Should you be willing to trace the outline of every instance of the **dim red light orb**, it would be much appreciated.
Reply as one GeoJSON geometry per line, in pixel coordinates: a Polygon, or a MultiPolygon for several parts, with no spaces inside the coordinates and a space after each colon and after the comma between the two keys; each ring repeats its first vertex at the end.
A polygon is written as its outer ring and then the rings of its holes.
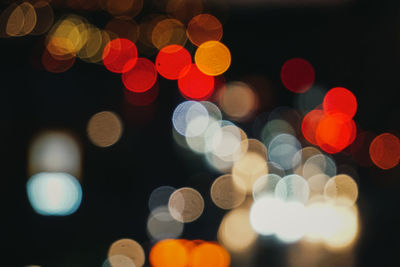
{"type": "Polygon", "coordinates": [[[400,142],[399,138],[392,134],[388,133],[384,133],[376,137],[371,143],[369,148],[369,152],[371,159],[374,164],[380,168],[385,170],[390,169],[394,167],[399,164],[400,158],[400,142]]]}
{"type": "Polygon", "coordinates": [[[155,67],[153,63],[149,60],[145,58],[138,58],[136,63],[134,67],[127,72],[122,74],[122,79],[123,83],[128,90],[138,93],[142,93],[148,90],[153,87],[157,79],[157,72],[155,67]]]}
{"type": "Polygon", "coordinates": [[[182,46],[173,44],[165,47],[160,50],[156,58],[156,68],[159,74],[165,78],[172,80],[176,80],[184,76],[189,70],[191,66],[192,62],[191,56],[189,52],[182,46]]]}
{"type": "Polygon", "coordinates": [[[131,41],[127,39],[123,38],[117,38],[109,42],[108,42],[103,51],[103,56],[102,54],[103,62],[104,66],[110,71],[116,73],[124,73],[128,71],[134,67],[138,58],[138,53],[136,45],[131,41]]]}
{"type": "Polygon", "coordinates": [[[124,95],[126,100],[130,105],[135,106],[140,106],[140,107],[149,105],[155,101],[159,93],[159,86],[157,81],[150,89],[144,92],[139,93],[126,89],[124,89],[124,95]]]}
{"type": "Polygon", "coordinates": [[[341,87],[336,87],[328,91],[324,98],[323,103],[323,109],[327,114],[342,113],[346,114],[349,118],[353,118],[357,110],[357,102],[356,98],[352,92],[345,88],[341,87]]]}
{"type": "Polygon", "coordinates": [[[286,61],[283,65],[281,71],[281,80],[284,86],[289,90],[295,93],[303,93],[309,90],[313,86],[315,79],[315,72],[313,67],[307,60],[300,58],[293,58],[286,61]]]}
{"type": "Polygon", "coordinates": [[[63,59],[59,58],[59,59],[52,56],[47,49],[44,49],[41,60],[42,66],[48,71],[54,73],[60,73],[65,72],[70,69],[73,65],[75,61],[76,57],[74,56],[69,58],[63,59]]]}
{"type": "Polygon", "coordinates": [[[192,64],[189,70],[186,75],[179,79],[178,80],[178,85],[179,89],[183,96],[189,99],[198,100],[205,100],[209,98],[212,94],[214,90],[214,77],[207,75],[200,71],[196,65],[192,64]]]}

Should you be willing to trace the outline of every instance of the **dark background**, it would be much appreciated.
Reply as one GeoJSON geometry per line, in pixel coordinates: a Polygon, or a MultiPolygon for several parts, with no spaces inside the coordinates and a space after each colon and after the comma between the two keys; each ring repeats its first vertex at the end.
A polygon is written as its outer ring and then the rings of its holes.
{"type": "MultiPolygon", "coordinates": [[[[75,65],[65,73],[53,74],[36,68],[31,64],[36,52],[35,47],[44,37],[25,37],[0,39],[0,103],[1,126],[0,137],[2,158],[0,165],[0,214],[1,266],[22,266],[30,264],[45,266],[101,266],[106,257],[109,245],[116,240],[125,237],[135,239],[143,245],[147,254],[151,246],[146,233],[146,224],[148,213],[147,201],[152,189],[162,185],[170,185],[175,187],[192,186],[201,192],[206,202],[205,212],[197,221],[186,225],[182,238],[216,240],[216,233],[224,212],[213,206],[208,193],[211,183],[219,175],[207,167],[202,158],[177,147],[172,138],[171,115],[176,105],[184,100],[179,93],[175,81],[168,81],[159,77],[160,93],[155,103],[145,108],[130,107],[124,100],[122,84],[118,75],[109,72],[103,66],[76,61],[75,65]],[[44,217],[35,213],[28,202],[25,189],[27,178],[27,152],[32,136],[43,129],[70,129],[79,137],[83,149],[82,204],[75,214],[65,217],[44,217]],[[123,137],[113,146],[105,149],[92,146],[86,135],[86,123],[92,115],[103,110],[112,110],[120,115],[124,124],[123,137]]],[[[249,75],[260,75],[269,81],[275,93],[272,103],[262,111],[269,111],[276,106],[293,105],[293,95],[282,86],[279,75],[282,64],[291,57],[303,57],[312,63],[316,72],[316,83],[325,88],[344,86],[355,93],[359,106],[355,119],[361,128],[378,134],[388,131],[399,132],[400,114],[398,92],[400,88],[400,7],[396,1],[353,1],[346,5],[325,7],[307,6],[293,8],[243,5],[230,7],[224,28],[223,42],[231,49],[233,63],[225,76],[228,81],[239,80],[249,75]]],[[[358,167],[359,201],[362,229],[360,238],[355,250],[356,266],[398,266],[400,244],[400,166],[385,172],[375,167],[358,167]]],[[[261,242],[252,266],[285,266],[287,247],[271,242],[267,245],[261,242]]],[[[100,28],[111,17],[103,12],[89,13],[65,9],[56,9],[57,18],[63,13],[72,12],[83,15],[100,28]]],[[[252,137],[259,137],[252,131],[251,122],[239,125],[252,137]]],[[[352,162],[344,155],[334,155],[338,161],[352,162]]]]}

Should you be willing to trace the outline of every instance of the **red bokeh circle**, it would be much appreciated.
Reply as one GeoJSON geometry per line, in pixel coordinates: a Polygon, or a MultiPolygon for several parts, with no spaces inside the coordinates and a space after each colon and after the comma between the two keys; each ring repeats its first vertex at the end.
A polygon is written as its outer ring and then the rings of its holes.
{"type": "Polygon", "coordinates": [[[196,65],[192,64],[189,70],[186,75],[179,79],[178,80],[178,85],[179,89],[183,96],[189,99],[198,100],[205,100],[209,98],[212,94],[214,90],[214,77],[207,75],[200,71],[196,65]]]}
{"type": "Polygon", "coordinates": [[[154,65],[151,61],[146,58],[138,58],[136,63],[134,67],[129,71],[122,74],[122,79],[123,83],[127,89],[133,92],[140,93],[144,92],[148,90],[153,87],[157,79],[157,73],[156,69],[154,65]]]}
{"type": "Polygon", "coordinates": [[[283,65],[281,71],[281,79],[284,86],[289,90],[295,93],[303,93],[309,90],[313,86],[315,79],[315,72],[313,67],[307,60],[300,58],[293,58],[286,61],[283,65]]]}
{"type": "Polygon", "coordinates": [[[116,73],[124,73],[128,71],[134,67],[138,58],[138,54],[136,45],[131,41],[127,39],[123,38],[117,38],[109,42],[108,42],[103,51],[103,56],[102,54],[103,62],[104,66],[110,71],[116,73]]]}
{"type": "Polygon", "coordinates": [[[160,75],[167,79],[176,80],[184,76],[189,70],[191,66],[192,62],[191,56],[189,52],[182,46],[173,44],[165,47],[160,50],[156,58],[155,64],[157,70],[160,75]]]}

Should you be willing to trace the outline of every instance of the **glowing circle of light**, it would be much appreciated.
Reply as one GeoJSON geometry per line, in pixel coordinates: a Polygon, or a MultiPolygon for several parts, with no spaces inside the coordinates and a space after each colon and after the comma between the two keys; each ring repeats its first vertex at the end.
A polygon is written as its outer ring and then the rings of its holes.
{"type": "Polygon", "coordinates": [[[186,74],[182,77],[178,79],[178,87],[183,96],[190,99],[197,100],[205,100],[209,98],[214,90],[214,76],[207,75],[200,71],[196,64],[192,64],[190,68],[186,74]]]}
{"type": "Polygon", "coordinates": [[[149,259],[151,265],[155,267],[186,267],[189,259],[188,251],[183,242],[179,240],[173,239],[168,239],[157,242],[152,248],[150,252],[149,259]]]}
{"type": "Polygon", "coordinates": [[[147,230],[149,237],[153,240],[159,240],[175,238],[179,237],[182,234],[184,227],[183,223],[175,220],[171,215],[169,211],[167,206],[160,206],[152,211],[147,221],[147,230]]]}
{"type": "Polygon", "coordinates": [[[42,66],[48,71],[54,73],[61,73],[65,72],[71,68],[74,64],[76,57],[74,56],[69,58],[63,59],[55,57],[54,57],[49,53],[47,49],[46,48],[43,52],[41,59],[42,66]]]}
{"type": "Polygon", "coordinates": [[[112,262],[112,257],[114,257],[118,255],[121,255],[126,257],[130,259],[133,263],[135,267],[141,267],[144,265],[145,261],[145,254],[143,249],[141,245],[137,242],[134,240],[125,238],[116,241],[112,243],[108,251],[108,258],[112,265],[113,267],[114,265],[112,262]]]}
{"type": "Polygon", "coordinates": [[[281,222],[280,218],[284,207],[284,202],[277,198],[271,197],[266,196],[261,198],[252,204],[250,211],[250,223],[255,232],[261,235],[271,235],[275,234],[278,227],[281,222]]]}
{"type": "Polygon", "coordinates": [[[289,90],[295,93],[303,93],[309,90],[313,86],[315,79],[315,72],[313,67],[307,60],[300,58],[293,58],[286,61],[283,65],[281,71],[281,79],[284,86],[289,90]]]}
{"type": "Polygon", "coordinates": [[[392,134],[388,133],[384,133],[374,138],[369,147],[369,154],[371,159],[374,164],[380,168],[385,170],[390,169],[398,165],[400,158],[400,142],[399,138],[392,134]]]}
{"type": "Polygon", "coordinates": [[[81,151],[78,143],[74,136],[64,131],[51,130],[42,132],[36,137],[31,142],[28,154],[28,172],[30,176],[40,172],[63,172],[68,173],[79,179],[81,174],[81,151]]]}
{"type": "Polygon", "coordinates": [[[225,85],[226,89],[224,93],[220,95],[219,103],[221,108],[232,120],[237,121],[243,121],[248,120],[257,108],[258,104],[258,100],[257,96],[251,87],[246,84],[242,82],[232,82],[225,85]]]}
{"type": "Polygon", "coordinates": [[[221,22],[217,18],[210,14],[201,14],[192,18],[189,23],[187,27],[187,34],[189,39],[194,45],[199,46],[203,43],[207,41],[220,41],[222,37],[223,33],[223,28],[221,22]]]}
{"type": "Polygon", "coordinates": [[[154,27],[152,31],[152,35],[151,37],[153,45],[159,50],[167,46],[174,44],[184,46],[187,40],[186,32],[186,28],[180,21],[176,19],[167,18],[158,22],[154,27]]]}
{"type": "Polygon", "coordinates": [[[123,38],[117,38],[108,42],[103,51],[103,56],[102,54],[103,62],[104,66],[110,71],[116,73],[123,73],[128,71],[132,69],[135,65],[138,58],[138,52],[135,44],[131,41],[127,39],[123,38]]]}
{"type": "Polygon", "coordinates": [[[236,181],[234,181],[232,175],[228,174],[219,177],[214,181],[211,187],[211,198],[214,204],[220,208],[228,210],[229,209],[235,208],[241,205],[245,201],[246,195],[246,188],[244,184],[240,184],[236,181]]]}
{"type": "Polygon", "coordinates": [[[257,234],[252,228],[250,224],[249,209],[245,208],[238,208],[232,210],[225,215],[219,227],[218,232],[218,239],[221,244],[230,251],[238,253],[248,250],[255,242],[257,238],[257,234]]]}
{"type": "Polygon", "coordinates": [[[357,110],[357,100],[354,94],[349,90],[345,88],[341,87],[336,87],[329,90],[326,94],[323,101],[323,107],[324,111],[328,114],[342,113],[347,115],[349,119],[353,118],[357,110]]]}
{"type": "Polygon", "coordinates": [[[145,92],[152,88],[155,84],[157,79],[157,72],[155,66],[151,61],[146,58],[137,58],[136,64],[129,70],[122,74],[122,80],[125,87],[132,92],[141,93],[145,92]]]}
{"type": "Polygon", "coordinates": [[[172,80],[176,80],[185,76],[190,69],[192,64],[191,54],[183,47],[179,45],[170,45],[162,48],[157,55],[155,63],[156,68],[159,74],[165,78],[172,80]]]}
{"type": "Polygon", "coordinates": [[[277,163],[285,170],[291,169],[295,167],[300,163],[301,159],[301,155],[299,151],[301,151],[301,145],[297,138],[289,134],[282,133],[278,135],[272,139],[268,146],[268,152],[269,152],[268,156],[270,161],[277,163]]]}
{"type": "Polygon", "coordinates": [[[332,157],[322,154],[315,154],[307,159],[305,162],[303,166],[302,175],[304,178],[309,179],[313,176],[320,174],[325,174],[329,177],[334,177],[337,173],[337,167],[335,162],[332,158],[332,157]]]}
{"type": "Polygon", "coordinates": [[[122,134],[123,130],[122,122],[117,114],[113,112],[107,111],[103,111],[93,115],[90,119],[87,126],[87,130],[88,136],[91,142],[95,145],[101,147],[107,147],[111,146],[117,142],[120,138],[122,134]]]}
{"type": "Polygon", "coordinates": [[[173,113],[172,120],[173,125],[175,129],[180,135],[185,136],[193,137],[199,135],[204,131],[205,131],[208,125],[208,121],[205,120],[205,118],[210,118],[207,110],[201,103],[194,101],[185,101],[178,105],[175,109],[173,113]],[[188,125],[191,121],[196,120],[198,117],[200,121],[200,124],[195,131],[187,131],[188,125]]]}
{"type": "Polygon", "coordinates": [[[202,44],[197,48],[194,59],[197,66],[202,73],[212,76],[217,76],[222,74],[227,71],[230,66],[231,62],[231,55],[229,49],[223,44],[218,41],[207,41],[202,44]]]}
{"type": "Polygon", "coordinates": [[[192,222],[198,219],[202,215],[204,208],[204,200],[200,193],[196,190],[188,187],[184,187],[176,190],[170,197],[168,207],[171,214],[174,219],[180,222],[187,223],[192,222]]]}
{"type": "Polygon", "coordinates": [[[82,191],[80,183],[76,179],[76,178],[69,174],[60,172],[43,172],[35,175],[30,178],[27,183],[26,188],[29,201],[35,211],[36,212],[41,215],[65,216],[73,214],[80,206],[82,198],[82,191]]]}
{"type": "Polygon", "coordinates": [[[352,177],[344,174],[340,174],[335,176],[328,180],[324,188],[324,194],[327,199],[335,202],[336,203],[344,205],[351,206],[355,203],[358,197],[358,186],[352,177]]]}
{"type": "Polygon", "coordinates": [[[275,190],[275,197],[283,201],[292,202],[299,202],[304,204],[308,202],[309,196],[309,190],[310,192],[309,186],[306,180],[302,177],[296,174],[292,174],[284,177],[277,183],[275,190]]]}

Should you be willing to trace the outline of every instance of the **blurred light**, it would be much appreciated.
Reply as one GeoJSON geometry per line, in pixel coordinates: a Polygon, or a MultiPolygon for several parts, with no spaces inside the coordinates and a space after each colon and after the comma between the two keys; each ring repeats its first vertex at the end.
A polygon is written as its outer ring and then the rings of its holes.
{"type": "MultiPolygon", "coordinates": [[[[17,6],[11,5],[12,12],[10,8],[11,13],[7,14],[8,15],[6,27],[5,32],[8,36],[13,36],[15,37],[20,36],[24,36],[32,32],[32,31],[36,25],[37,19],[36,12],[33,6],[28,2],[23,2],[17,6]]],[[[3,12],[4,16],[7,12],[3,12]]]]}
{"type": "Polygon", "coordinates": [[[229,250],[235,253],[239,253],[245,251],[251,247],[255,242],[257,238],[257,235],[252,228],[250,224],[249,215],[249,210],[244,208],[237,208],[227,213],[224,217],[219,228],[218,233],[218,239],[221,244],[229,250]]]}
{"type": "Polygon", "coordinates": [[[284,207],[284,203],[279,199],[273,197],[265,196],[254,202],[250,210],[250,223],[252,227],[258,234],[263,235],[271,235],[275,234],[278,227],[281,222],[280,218],[281,218],[284,207]]]}
{"type": "MultiPolygon", "coordinates": [[[[109,21],[108,22],[105,27],[105,30],[109,32],[114,36],[115,34],[115,38],[122,38],[127,39],[134,43],[136,43],[139,37],[139,27],[137,23],[133,20],[132,19],[128,19],[128,17],[117,17],[119,18],[114,18],[109,21]]],[[[134,0],[135,2],[138,0],[134,0]]]]}
{"type": "Polygon", "coordinates": [[[80,206],[82,198],[82,191],[80,183],[76,179],[76,178],[69,174],[61,172],[41,172],[31,177],[28,181],[26,187],[29,201],[33,208],[38,214],[43,215],[65,216],[73,214],[80,206]]]}
{"type": "Polygon", "coordinates": [[[190,69],[192,64],[191,54],[183,47],[179,45],[170,45],[162,48],[157,55],[155,63],[158,73],[165,78],[172,80],[176,80],[185,76],[190,69]]]}
{"type": "Polygon", "coordinates": [[[281,79],[284,86],[289,90],[295,93],[303,93],[309,90],[313,86],[315,79],[315,72],[313,67],[307,60],[300,58],[293,58],[286,61],[283,65],[281,71],[281,79]]]}
{"type": "Polygon", "coordinates": [[[209,98],[213,92],[214,88],[214,77],[205,74],[199,70],[196,64],[192,64],[190,68],[186,74],[182,77],[178,79],[178,85],[179,89],[183,96],[190,99],[199,100],[205,100],[209,98]]]}
{"type": "Polygon", "coordinates": [[[328,180],[326,184],[324,189],[324,193],[325,197],[329,200],[333,200],[336,204],[343,204],[348,206],[352,206],[356,201],[358,197],[358,188],[357,183],[349,176],[344,174],[340,174],[335,176],[328,180]]]}
{"type": "Polygon", "coordinates": [[[301,158],[300,162],[297,166],[293,171],[293,173],[302,176],[306,179],[310,178],[311,177],[309,173],[304,173],[304,167],[306,166],[305,164],[309,158],[310,158],[316,155],[320,155],[322,154],[319,149],[316,148],[312,146],[308,146],[303,148],[296,153],[293,157],[294,161],[298,161],[298,158],[301,158]]]}
{"type": "Polygon", "coordinates": [[[336,176],[337,170],[336,164],[332,158],[326,155],[320,154],[315,154],[307,159],[303,166],[303,171],[302,176],[306,179],[308,179],[315,175],[321,174],[321,173],[325,174],[330,177],[336,176]]]}
{"type": "Polygon", "coordinates": [[[167,18],[165,15],[153,14],[151,14],[141,19],[141,21],[139,25],[139,43],[138,41],[139,50],[141,54],[152,55],[157,51],[154,46],[152,40],[152,33],[154,28],[158,23],[159,22],[167,18]]]}
{"type": "MultiPolygon", "coordinates": [[[[189,136],[186,137],[186,142],[188,146],[189,146],[191,150],[197,153],[209,153],[211,149],[212,151],[212,147],[210,144],[212,141],[213,136],[209,136],[208,134],[209,132],[209,128],[213,126],[213,123],[217,121],[217,118],[214,117],[213,114],[210,114],[210,110],[208,110],[210,116],[208,120],[208,124],[205,130],[200,134],[196,136],[191,137],[189,136]]],[[[188,124],[188,128],[187,131],[190,132],[198,132],[198,130],[194,130],[197,128],[201,125],[203,125],[205,117],[202,118],[193,120],[188,124]],[[195,129],[190,129],[193,128],[195,129]]],[[[202,102],[204,105],[204,103],[208,103],[212,104],[209,102],[202,102]]],[[[222,116],[219,116],[218,121],[220,118],[221,120],[222,116]]]]}
{"type": "Polygon", "coordinates": [[[125,98],[128,103],[133,106],[137,106],[141,107],[150,105],[151,104],[157,99],[159,92],[159,85],[157,81],[156,81],[154,85],[151,88],[144,92],[134,92],[125,88],[124,93],[125,98]]]}
{"type": "Polygon", "coordinates": [[[87,126],[88,137],[93,144],[100,147],[107,147],[112,145],[116,143],[120,138],[122,134],[123,130],[122,122],[117,114],[113,112],[107,111],[103,111],[93,115],[90,119],[87,126]]]}
{"type": "Polygon", "coordinates": [[[307,181],[310,188],[310,199],[314,197],[324,195],[324,189],[326,184],[330,178],[329,176],[323,173],[319,173],[321,174],[316,174],[310,177],[307,181]]]}
{"type": "Polygon", "coordinates": [[[205,134],[207,136],[206,145],[209,151],[225,161],[236,161],[240,159],[246,152],[248,148],[247,136],[245,132],[236,126],[232,124],[225,121],[217,121],[210,125],[205,134]]]}
{"type": "Polygon", "coordinates": [[[240,82],[233,82],[226,84],[226,91],[221,95],[219,102],[221,108],[232,120],[239,121],[244,121],[250,118],[253,113],[257,109],[258,103],[257,97],[254,92],[247,84],[240,82]]]}
{"type": "Polygon", "coordinates": [[[152,88],[157,80],[157,71],[154,65],[151,61],[146,58],[139,57],[141,58],[137,58],[136,63],[131,69],[126,72],[122,73],[122,79],[123,83],[128,90],[138,93],[142,93],[152,88]]]}
{"type": "Polygon", "coordinates": [[[309,196],[310,191],[309,186],[306,180],[302,177],[296,174],[292,174],[284,177],[277,183],[275,190],[275,197],[287,202],[299,202],[304,204],[308,202],[309,196]]]}
{"type": "Polygon", "coordinates": [[[209,242],[205,242],[193,248],[190,254],[188,266],[195,267],[226,267],[230,266],[230,256],[228,252],[224,248],[219,245],[215,243],[209,242]]]}
{"type": "Polygon", "coordinates": [[[102,48],[102,43],[103,35],[101,30],[96,27],[92,25],[87,25],[87,33],[86,31],[87,36],[87,40],[78,53],[78,56],[82,59],[89,59],[95,56],[103,47],[102,48]]]}
{"type": "Polygon", "coordinates": [[[110,41],[110,35],[107,31],[101,30],[100,31],[101,35],[101,39],[96,42],[96,38],[98,38],[98,37],[93,29],[94,25],[89,28],[88,34],[92,34],[86,45],[84,46],[80,52],[80,58],[84,61],[91,63],[101,63],[103,59],[103,52],[106,46],[110,41]],[[97,48],[97,44],[99,47],[97,51],[93,54],[92,54],[95,50],[97,48]]]}
{"type": "Polygon", "coordinates": [[[184,46],[187,40],[186,31],[185,27],[179,20],[167,18],[158,22],[155,26],[152,31],[152,42],[155,47],[160,50],[166,46],[174,44],[184,46]]]}
{"type": "Polygon", "coordinates": [[[151,266],[156,267],[186,267],[188,263],[188,253],[187,249],[184,244],[180,240],[168,239],[166,240],[160,241],[152,247],[150,252],[149,259],[151,266]]]}
{"type": "Polygon", "coordinates": [[[167,0],[166,11],[170,16],[175,18],[181,21],[186,24],[187,23],[195,16],[201,13],[202,13],[204,4],[203,5],[203,0],[167,0]]]}
{"type": "Polygon", "coordinates": [[[64,59],[55,57],[52,56],[47,49],[44,49],[41,59],[42,66],[48,71],[54,73],[60,73],[65,72],[70,69],[73,65],[75,61],[76,57],[75,56],[68,58],[64,59]]]}
{"type": "Polygon", "coordinates": [[[28,154],[28,173],[30,176],[40,172],[63,172],[68,173],[79,179],[81,174],[81,154],[80,147],[76,139],[71,135],[66,132],[58,131],[45,131],[36,136],[31,142],[28,154]]]}
{"type": "Polygon", "coordinates": [[[301,127],[302,132],[305,139],[310,143],[317,146],[316,133],[319,123],[323,117],[324,116],[324,112],[323,111],[318,109],[314,109],[306,114],[303,119],[301,127]]]}
{"type": "Polygon", "coordinates": [[[248,147],[247,151],[239,160],[234,163],[232,170],[232,174],[235,180],[239,180],[246,185],[247,194],[251,194],[254,182],[260,177],[264,175],[268,174],[267,157],[267,150],[265,146],[259,141],[255,139],[249,139],[244,141],[248,143],[248,147]]]}
{"type": "Polygon", "coordinates": [[[199,46],[204,42],[213,40],[216,41],[220,41],[222,37],[223,33],[223,28],[221,22],[214,16],[210,14],[201,14],[192,18],[189,23],[187,27],[187,35],[190,40],[194,45],[199,46]]]}
{"type": "Polygon", "coordinates": [[[400,142],[399,138],[392,134],[388,133],[384,133],[374,138],[369,147],[369,153],[370,157],[374,164],[380,168],[385,170],[393,168],[399,164],[400,158],[400,142]]]}
{"type": "Polygon", "coordinates": [[[229,49],[223,44],[218,41],[207,41],[199,46],[196,51],[194,59],[197,66],[202,73],[212,76],[217,76],[222,74],[227,71],[230,66],[231,62],[231,55],[229,49]]]}
{"type": "Polygon", "coordinates": [[[299,240],[305,235],[307,223],[306,216],[306,210],[303,204],[296,202],[289,202],[284,204],[279,218],[280,222],[277,226],[275,233],[277,238],[281,241],[285,243],[291,243],[299,240]]]}
{"type": "Polygon", "coordinates": [[[325,96],[323,102],[323,108],[325,112],[330,115],[337,113],[341,113],[346,114],[349,118],[353,118],[357,110],[357,102],[356,98],[352,92],[345,88],[340,87],[336,87],[329,90],[325,96]]]}
{"type": "Polygon", "coordinates": [[[138,59],[138,54],[136,46],[133,42],[127,39],[121,38],[117,38],[110,41],[105,47],[103,53],[103,57],[102,55],[104,65],[109,71],[117,73],[123,73],[128,71],[132,69],[135,65],[138,59]]]}
{"type": "Polygon", "coordinates": [[[111,0],[102,0],[101,3],[103,8],[111,14],[115,16],[126,16],[132,18],[136,16],[142,10],[143,4],[143,0],[117,0],[119,1],[111,0]]]}
{"type": "Polygon", "coordinates": [[[289,134],[279,134],[269,143],[268,148],[268,156],[270,161],[277,163],[285,170],[293,169],[295,167],[300,163],[301,159],[301,145],[297,138],[289,134]]]}
{"type": "Polygon", "coordinates": [[[105,261],[102,266],[103,267],[136,267],[135,263],[128,257],[123,255],[114,255],[105,260],[105,261]]]}
{"type": "Polygon", "coordinates": [[[201,103],[194,101],[185,101],[178,105],[175,109],[173,113],[172,121],[173,125],[177,132],[183,136],[187,136],[192,137],[197,136],[203,133],[206,129],[208,125],[209,114],[207,110],[201,103]],[[199,123],[195,128],[188,131],[189,122],[197,120],[199,123]]]}
{"type": "Polygon", "coordinates": [[[262,176],[255,181],[253,185],[252,194],[254,200],[257,201],[262,198],[265,197],[270,196],[268,197],[274,196],[275,189],[278,182],[280,181],[281,177],[275,174],[268,173],[270,174],[264,175],[262,176]]]}
{"type": "Polygon", "coordinates": [[[176,190],[174,187],[170,186],[160,186],[153,190],[151,194],[150,195],[148,205],[151,212],[157,208],[164,206],[168,206],[169,199],[172,193],[176,190]]]}
{"type": "Polygon", "coordinates": [[[261,141],[266,144],[268,144],[277,136],[284,133],[287,134],[292,135],[296,135],[296,131],[293,128],[290,123],[285,120],[281,119],[274,119],[269,121],[268,121],[263,128],[261,132],[261,141]]]}
{"type": "MultiPolygon", "coordinates": [[[[114,267],[113,257],[118,256],[124,256],[128,258],[133,262],[133,266],[137,267],[141,267],[144,265],[145,261],[145,253],[141,245],[137,242],[131,239],[121,239],[116,241],[110,246],[110,247],[108,251],[108,259],[112,266],[114,267]]],[[[126,265],[121,265],[121,267],[123,266],[125,267],[126,265]]]]}
{"type": "Polygon", "coordinates": [[[170,197],[168,207],[172,217],[178,221],[185,223],[193,222],[199,218],[203,212],[204,208],[204,202],[203,198],[199,192],[192,188],[186,187],[176,190],[170,197]]]}
{"type": "Polygon", "coordinates": [[[85,19],[79,16],[75,15],[68,15],[62,19],[57,22],[51,29],[47,35],[46,40],[46,47],[53,57],[57,57],[59,59],[63,59],[65,60],[75,56],[82,48],[86,44],[88,36],[87,33],[87,27],[88,23],[85,19]]]}
{"type": "Polygon", "coordinates": [[[234,180],[231,174],[227,174],[219,177],[214,181],[211,187],[211,198],[215,205],[222,209],[228,210],[240,206],[244,201],[246,197],[246,188],[244,184],[241,184],[234,180]]]}
{"type": "Polygon", "coordinates": [[[171,238],[177,238],[182,234],[184,226],[181,222],[175,220],[171,215],[168,209],[168,206],[160,206],[152,211],[147,221],[147,230],[149,237],[153,240],[159,240],[171,238]]]}
{"type": "Polygon", "coordinates": [[[325,114],[319,121],[315,136],[317,143],[321,149],[328,153],[332,154],[337,153],[341,151],[348,146],[353,142],[356,136],[356,127],[355,123],[349,116],[344,113],[334,113],[331,115],[325,114]]]}
{"type": "Polygon", "coordinates": [[[307,211],[308,221],[306,235],[306,240],[313,242],[323,242],[331,249],[342,249],[348,247],[354,242],[358,235],[358,214],[357,209],[344,206],[339,206],[328,203],[320,202],[316,202],[307,207],[307,211]]]}

